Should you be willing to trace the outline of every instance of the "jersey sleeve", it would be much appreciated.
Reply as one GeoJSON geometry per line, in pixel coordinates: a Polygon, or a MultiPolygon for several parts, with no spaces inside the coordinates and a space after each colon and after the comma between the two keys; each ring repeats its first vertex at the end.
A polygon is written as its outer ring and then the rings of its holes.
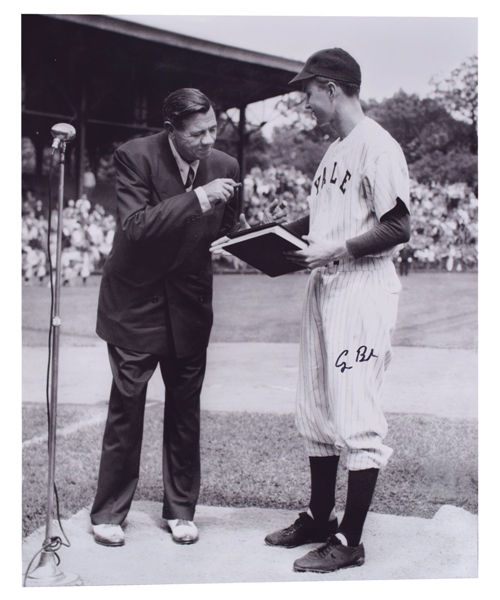
{"type": "Polygon", "coordinates": [[[392,210],[396,205],[397,197],[404,203],[410,212],[409,191],[409,176],[406,161],[403,153],[400,147],[395,143],[392,147],[381,152],[373,161],[365,173],[363,184],[372,203],[372,207],[379,221],[382,216],[392,210]]]}

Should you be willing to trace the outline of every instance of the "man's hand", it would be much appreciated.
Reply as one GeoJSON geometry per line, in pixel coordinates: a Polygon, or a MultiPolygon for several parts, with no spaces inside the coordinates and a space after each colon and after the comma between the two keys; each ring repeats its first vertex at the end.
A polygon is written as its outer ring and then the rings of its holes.
{"type": "Polygon", "coordinates": [[[263,212],[263,222],[266,223],[285,223],[287,220],[287,211],[286,209],[287,205],[287,201],[280,201],[277,197],[263,212]]]}
{"type": "Polygon", "coordinates": [[[309,243],[308,247],[304,249],[286,253],[287,257],[294,262],[306,268],[313,269],[319,267],[324,266],[330,262],[337,260],[341,260],[350,256],[345,244],[341,244],[334,242],[328,242],[311,235],[307,235],[302,238],[309,243]]]}
{"type": "Polygon", "coordinates": [[[216,179],[207,184],[202,186],[210,203],[215,203],[219,201],[227,202],[234,194],[234,189],[241,186],[241,183],[236,183],[233,179],[227,178],[219,178],[221,179],[216,179]]]}
{"type": "MultiPolygon", "coordinates": [[[[215,256],[223,255],[226,256],[233,256],[221,247],[221,246],[229,240],[228,236],[224,236],[211,243],[210,252],[215,256]]],[[[240,231],[245,229],[249,229],[251,227],[246,220],[244,214],[240,214],[239,220],[240,224],[240,231]]]]}

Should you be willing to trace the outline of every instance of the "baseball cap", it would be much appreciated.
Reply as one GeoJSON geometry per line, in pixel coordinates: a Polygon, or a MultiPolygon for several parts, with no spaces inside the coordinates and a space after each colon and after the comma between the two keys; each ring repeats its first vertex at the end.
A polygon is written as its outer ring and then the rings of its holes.
{"type": "Polygon", "coordinates": [[[339,48],[319,50],[308,58],[301,72],[296,75],[288,84],[294,84],[316,76],[323,76],[344,83],[357,85],[361,85],[361,72],[360,67],[356,60],[347,52],[339,48]]]}

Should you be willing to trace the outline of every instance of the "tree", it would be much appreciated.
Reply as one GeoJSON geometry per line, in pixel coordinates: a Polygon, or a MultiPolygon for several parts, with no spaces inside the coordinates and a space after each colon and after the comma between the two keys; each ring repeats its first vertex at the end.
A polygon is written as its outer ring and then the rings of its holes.
{"type": "Polygon", "coordinates": [[[465,60],[458,68],[454,69],[447,78],[440,80],[435,79],[430,82],[436,87],[433,96],[454,118],[461,120],[472,125],[474,134],[470,137],[471,150],[477,154],[478,97],[478,59],[475,54],[465,60]]]}
{"type": "Polygon", "coordinates": [[[435,100],[427,98],[422,100],[415,94],[409,95],[400,89],[394,96],[379,103],[373,100],[363,106],[364,112],[379,123],[399,142],[409,163],[415,162],[425,154],[437,149],[446,152],[451,148],[464,143],[467,139],[468,125],[457,121],[435,100]]]}
{"type": "MultiPolygon", "coordinates": [[[[271,166],[271,161],[269,151],[269,142],[262,133],[262,127],[265,123],[255,124],[246,124],[244,145],[245,143],[245,165],[247,171],[256,166],[264,169],[271,166]]],[[[216,142],[216,147],[221,150],[236,158],[238,157],[239,134],[238,130],[238,126],[227,113],[224,112],[218,115],[218,134],[216,142]]]]}
{"type": "Polygon", "coordinates": [[[304,95],[298,92],[291,92],[280,99],[275,109],[281,116],[281,125],[273,130],[272,141],[270,147],[270,155],[274,166],[282,165],[293,166],[307,176],[313,176],[326,150],[336,137],[332,130],[326,131],[316,126],[316,121],[309,110],[305,108],[304,95]]]}
{"type": "Polygon", "coordinates": [[[440,183],[442,184],[465,183],[473,190],[476,196],[478,195],[478,161],[476,155],[465,149],[458,148],[446,153],[435,150],[425,154],[417,161],[408,166],[413,179],[423,184],[440,183]]]}
{"type": "Polygon", "coordinates": [[[272,163],[276,166],[286,165],[294,167],[306,175],[312,178],[328,146],[335,140],[331,135],[322,133],[319,128],[309,129],[299,129],[283,126],[274,130],[270,153],[272,163]]]}
{"type": "Polygon", "coordinates": [[[455,119],[438,100],[433,98],[420,99],[416,94],[410,95],[401,90],[396,95],[379,103],[373,100],[363,106],[365,113],[379,123],[400,143],[408,163],[410,174],[413,178],[422,183],[436,182],[441,184],[461,182],[467,182],[477,193],[477,156],[471,149],[471,139],[476,137],[474,126],[464,120],[455,119]]]}

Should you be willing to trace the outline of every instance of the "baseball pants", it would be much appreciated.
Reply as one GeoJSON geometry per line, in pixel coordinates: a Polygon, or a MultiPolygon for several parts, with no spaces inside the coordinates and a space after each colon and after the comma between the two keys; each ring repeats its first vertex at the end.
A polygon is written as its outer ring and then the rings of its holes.
{"type": "Polygon", "coordinates": [[[348,471],[384,467],[393,451],[382,443],[388,428],[381,407],[385,371],[391,359],[391,335],[395,327],[400,285],[393,263],[387,260],[371,270],[337,271],[335,267],[324,267],[314,270],[309,279],[305,304],[303,309],[296,409],[296,426],[303,437],[308,456],[322,456],[339,455],[341,450],[346,450],[348,471]]]}

